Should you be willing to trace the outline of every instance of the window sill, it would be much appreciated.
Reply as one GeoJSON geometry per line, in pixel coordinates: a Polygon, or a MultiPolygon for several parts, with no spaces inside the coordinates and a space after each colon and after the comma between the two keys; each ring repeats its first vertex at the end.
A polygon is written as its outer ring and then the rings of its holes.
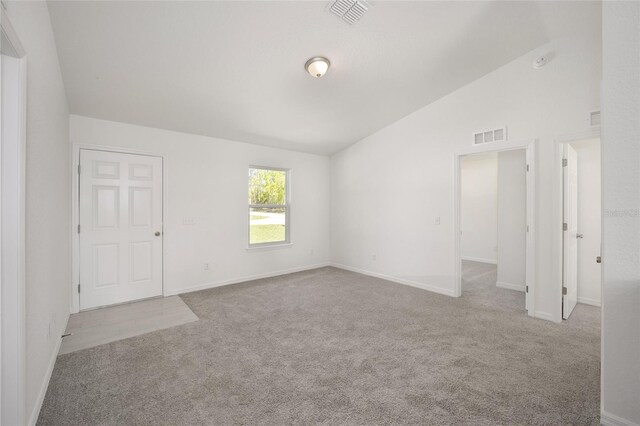
{"type": "Polygon", "coordinates": [[[269,250],[280,249],[289,248],[294,245],[292,244],[294,243],[278,243],[274,244],[268,244],[256,246],[250,246],[246,248],[246,251],[258,251],[269,250]]]}

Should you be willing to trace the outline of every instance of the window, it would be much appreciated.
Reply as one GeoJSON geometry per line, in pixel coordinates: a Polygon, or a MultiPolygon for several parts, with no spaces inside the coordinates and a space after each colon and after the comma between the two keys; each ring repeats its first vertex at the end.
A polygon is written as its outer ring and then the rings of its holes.
{"type": "Polygon", "coordinates": [[[289,243],[289,203],[288,185],[289,171],[282,169],[271,169],[259,167],[249,167],[249,176],[248,194],[249,202],[249,247],[256,247],[283,244],[289,243]]]}

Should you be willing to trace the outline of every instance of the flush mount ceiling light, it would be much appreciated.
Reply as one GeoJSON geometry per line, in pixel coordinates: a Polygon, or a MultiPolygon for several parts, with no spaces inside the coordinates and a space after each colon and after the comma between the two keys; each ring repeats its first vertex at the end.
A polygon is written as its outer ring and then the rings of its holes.
{"type": "Polygon", "coordinates": [[[309,74],[314,77],[319,78],[323,76],[328,70],[330,66],[330,63],[328,59],[323,57],[314,57],[310,59],[305,63],[305,68],[309,74]]]}

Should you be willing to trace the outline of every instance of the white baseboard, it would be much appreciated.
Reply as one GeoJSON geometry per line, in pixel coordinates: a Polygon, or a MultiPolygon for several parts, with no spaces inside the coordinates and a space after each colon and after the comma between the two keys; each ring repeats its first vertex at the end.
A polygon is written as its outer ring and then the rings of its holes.
{"type": "Polygon", "coordinates": [[[39,392],[34,406],[31,412],[28,423],[29,426],[35,426],[43,404],[53,371],[58,354],[61,346],[62,340],[61,336],[66,330],[70,314],[67,314],[66,320],[60,336],[57,341],[56,346],[53,352],[46,371],[44,379],[39,392]]]}
{"type": "Polygon", "coordinates": [[[496,285],[497,287],[502,288],[519,291],[524,292],[525,292],[525,285],[523,284],[516,284],[498,281],[497,280],[496,285]]]}
{"type": "Polygon", "coordinates": [[[556,321],[553,316],[552,314],[542,311],[537,310],[535,311],[534,312],[534,317],[537,318],[546,320],[554,322],[561,322],[561,319],[560,321],[556,321]]]}
{"type": "Polygon", "coordinates": [[[640,426],[632,421],[628,420],[612,414],[605,411],[601,411],[601,415],[600,422],[602,425],[609,426],[640,426]]]}
{"type": "Polygon", "coordinates": [[[497,264],[497,260],[493,259],[489,259],[473,257],[465,256],[461,256],[461,260],[473,261],[476,262],[493,264],[497,264]]]}
{"type": "Polygon", "coordinates": [[[418,282],[396,277],[378,273],[357,268],[332,262],[331,266],[353,272],[359,273],[365,275],[383,279],[389,281],[418,288],[436,293],[454,297],[455,295],[453,290],[438,287],[423,283],[418,282]]]}
{"type": "Polygon", "coordinates": [[[325,262],[316,264],[293,268],[248,276],[227,280],[201,284],[189,287],[165,291],[163,295],[166,297],[180,294],[193,292],[213,288],[245,282],[264,278],[268,278],[292,273],[321,268],[323,267],[330,266],[330,262],[325,262]]]}
{"type": "Polygon", "coordinates": [[[578,296],[577,301],[582,304],[586,304],[588,305],[600,307],[602,305],[601,304],[600,300],[599,300],[588,298],[578,296]]]}

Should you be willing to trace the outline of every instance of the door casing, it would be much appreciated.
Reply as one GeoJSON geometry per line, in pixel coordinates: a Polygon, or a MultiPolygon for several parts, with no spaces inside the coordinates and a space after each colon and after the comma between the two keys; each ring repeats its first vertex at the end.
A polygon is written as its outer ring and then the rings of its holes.
{"type": "Polygon", "coordinates": [[[0,110],[10,105],[11,125],[6,128],[7,139],[2,138],[2,155],[0,155],[0,193],[3,203],[1,218],[9,232],[0,232],[0,246],[2,294],[0,298],[0,325],[3,337],[0,341],[0,360],[2,364],[0,371],[0,424],[25,424],[29,422],[35,423],[34,412],[27,413],[26,400],[26,286],[25,275],[26,271],[25,230],[26,139],[27,95],[27,58],[26,53],[4,9],[0,7],[0,28],[5,44],[7,67],[10,67],[9,81],[5,80],[15,91],[9,92],[13,102],[8,105],[0,105],[0,110]]]}
{"type": "Polygon", "coordinates": [[[165,153],[160,153],[114,146],[103,146],[83,144],[74,144],[72,151],[71,167],[72,195],[72,225],[71,229],[72,251],[72,280],[70,288],[71,306],[71,313],[78,313],[80,310],[80,300],[78,290],[80,272],[80,246],[79,235],[77,231],[80,216],[79,213],[79,201],[80,181],[78,173],[78,167],[80,163],[80,150],[84,150],[103,151],[115,153],[144,155],[162,158],[162,217],[163,229],[161,230],[164,239],[162,251],[162,296],[167,297],[167,287],[165,283],[165,260],[167,253],[167,241],[168,237],[164,231],[165,225],[168,221],[167,201],[168,191],[168,157],[165,153]]]}

